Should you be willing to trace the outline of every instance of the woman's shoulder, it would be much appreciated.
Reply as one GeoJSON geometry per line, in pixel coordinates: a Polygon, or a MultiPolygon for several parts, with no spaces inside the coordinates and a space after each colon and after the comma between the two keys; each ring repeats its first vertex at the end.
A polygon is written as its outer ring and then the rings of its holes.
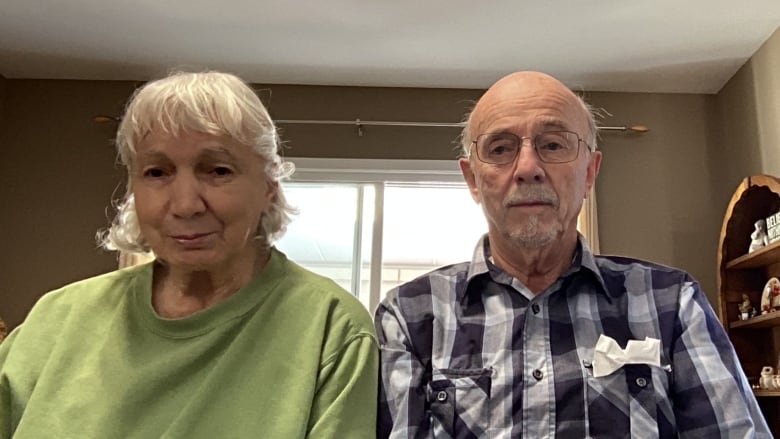
{"type": "Polygon", "coordinates": [[[76,340],[85,340],[85,334],[101,334],[105,323],[128,296],[129,289],[133,287],[133,281],[144,274],[148,267],[139,266],[107,273],[74,282],[46,293],[36,302],[22,323],[13,330],[15,350],[14,358],[31,365],[50,355],[53,344],[64,343],[72,343],[76,340]]]}
{"type": "Polygon", "coordinates": [[[284,278],[280,286],[282,287],[280,293],[295,303],[301,315],[327,313],[329,322],[334,325],[345,325],[347,329],[357,332],[374,334],[374,327],[369,312],[355,296],[331,279],[313,272],[290,260],[285,260],[284,278]]]}
{"type": "Polygon", "coordinates": [[[110,306],[120,300],[124,300],[129,290],[139,278],[150,275],[151,266],[144,264],[101,274],[71,283],[46,293],[36,302],[25,321],[35,319],[38,314],[44,314],[48,320],[58,313],[68,313],[78,310],[85,310],[91,312],[98,311],[94,308],[110,306]]]}

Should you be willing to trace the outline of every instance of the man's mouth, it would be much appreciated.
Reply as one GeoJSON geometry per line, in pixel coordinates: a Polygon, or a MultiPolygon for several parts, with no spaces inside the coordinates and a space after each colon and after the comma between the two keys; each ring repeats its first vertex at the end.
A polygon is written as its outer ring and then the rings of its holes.
{"type": "Polygon", "coordinates": [[[548,201],[540,200],[525,200],[523,201],[512,201],[507,203],[507,207],[549,207],[553,205],[553,203],[548,201]]]}

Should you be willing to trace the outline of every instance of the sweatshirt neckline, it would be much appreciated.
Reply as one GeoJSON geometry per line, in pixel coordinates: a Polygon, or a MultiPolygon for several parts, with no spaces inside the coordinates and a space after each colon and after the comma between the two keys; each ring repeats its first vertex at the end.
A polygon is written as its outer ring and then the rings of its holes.
{"type": "Polygon", "coordinates": [[[223,324],[240,318],[256,307],[270,292],[274,290],[283,277],[287,259],[285,255],[272,247],[269,260],[261,272],[255,275],[248,283],[226,298],[207,308],[185,317],[172,319],[159,316],[152,306],[152,284],[155,261],[147,263],[136,278],[133,287],[133,300],[134,310],[141,318],[146,328],[159,335],[170,338],[187,338],[196,337],[204,334],[223,324]]]}

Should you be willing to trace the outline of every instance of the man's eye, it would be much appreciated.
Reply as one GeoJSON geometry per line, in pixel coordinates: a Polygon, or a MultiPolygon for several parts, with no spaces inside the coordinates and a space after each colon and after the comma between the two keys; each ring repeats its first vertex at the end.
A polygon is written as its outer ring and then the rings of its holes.
{"type": "Polygon", "coordinates": [[[494,144],[490,146],[488,150],[490,155],[501,155],[508,154],[512,153],[513,149],[511,145],[504,143],[500,144],[494,144]]]}
{"type": "Polygon", "coordinates": [[[559,143],[555,142],[548,142],[541,145],[540,146],[541,149],[549,151],[556,151],[565,148],[565,146],[559,143]]]}

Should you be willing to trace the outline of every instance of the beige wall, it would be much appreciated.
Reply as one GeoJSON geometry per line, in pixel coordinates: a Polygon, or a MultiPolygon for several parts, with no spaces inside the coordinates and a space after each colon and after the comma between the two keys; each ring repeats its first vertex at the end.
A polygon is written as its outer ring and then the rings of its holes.
{"type": "Polygon", "coordinates": [[[780,176],[780,29],[778,29],[756,53],[718,93],[713,111],[713,140],[710,144],[710,160],[712,171],[713,185],[717,194],[717,204],[724,210],[734,190],[743,177],[754,174],[763,173],[780,176]]]}
{"type": "Polygon", "coordinates": [[[771,175],[780,175],[780,28],[762,47],[751,60],[754,77],[754,87],[756,99],[756,115],[758,120],[759,146],[762,172],[771,175]]]}
{"type": "Polygon", "coordinates": [[[0,258],[0,277],[4,286],[0,289],[0,314],[12,327],[19,323],[39,295],[62,284],[115,268],[114,256],[97,251],[94,236],[97,229],[107,224],[105,209],[122,173],[114,166],[114,152],[108,140],[113,136],[111,127],[98,125],[92,122],[93,115],[104,113],[117,114],[132,87],[131,83],[75,81],[7,80],[0,127],[0,145],[3,149],[0,164],[0,199],[3,205],[0,220],[4,246],[0,258]]]}
{"type": "MultiPolygon", "coordinates": [[[[0,291],[0,312],[12,327],[19,323],[37,298],[46,291],[74,280],[110,270],[115,266],[114,256],[95,249],[94,232],[107,224],[106,207],[123,174],[114,164],[114,152],[110,144],[114,127],[92,123],[95,114],[118,114],[135,85],[131,82],[6,80],[5,110],[0,116],[0,144],[4,149],[4,160],[0,162],[0,196],[5,207],[0,224],[9,244],[0,257],[0,271],[5,285],[0,291]]],[[[598,184],[602,251],[646,258],[686,269],[699,279],[711,295],[714,291],[715,249],[723,207],[713,204],[712,176],[707,165],[714,96],[613,93],[592,93],[587,99],[614,114],[605,124],[647,124],[652,130],[645,135],[604,134],[601,144],[605,156],[598,184]]],[[[328,87],[306,86],[258,86],[275,119],[341,119],[429,121],[458,121],[481,92],[473,90],[328,87]]],[[[282,126],[287,156],[442,159],[455,158],[458,129],[444,128],[365,127],[363,137],[358,137],[353,126],[282,126]]]]}
{"type": "Polygon", "coordinates": [[[5,77],[1,75],[0,76],[0,130],[2,130],[2,121],[3,123],[2,117],[4,104],[5,100],[7,81],[5,77]]]}
{"type": "MultiPolygon", "coordinates": [[[[299,86],[256,86],[274,119],[338,120],[399,121],[434,122],[458,122],[481,94],[480,90],[347,87],[299,86]]],[[[457,156],[456,145],[460,130],[456,128],[364,126],[362,137],[358,136],[356,127],[332,125],[281,125],[281,134],[289,148],[284,153],[289,156],[306,157],[420,159],[451,159],[457,156]]]]}
{"type": "Polygon", "coordinates": [[[597,183],[599,225],[602,253],[634,256],[682,268],[698,279],[714,304],[715,294],[715,253],[722,211],[711,203],[713,197],[707,161],[707,146],[709,141],[708,108],[712,102],[713,96],[677,94],[592,93],[588,100],[596,106],[604,108],[615,116],[604,120],[603,125],[643,124],[651,128],[646,134],[603,133],[600,147],[604,154],[600,176],[597,183]]]}

